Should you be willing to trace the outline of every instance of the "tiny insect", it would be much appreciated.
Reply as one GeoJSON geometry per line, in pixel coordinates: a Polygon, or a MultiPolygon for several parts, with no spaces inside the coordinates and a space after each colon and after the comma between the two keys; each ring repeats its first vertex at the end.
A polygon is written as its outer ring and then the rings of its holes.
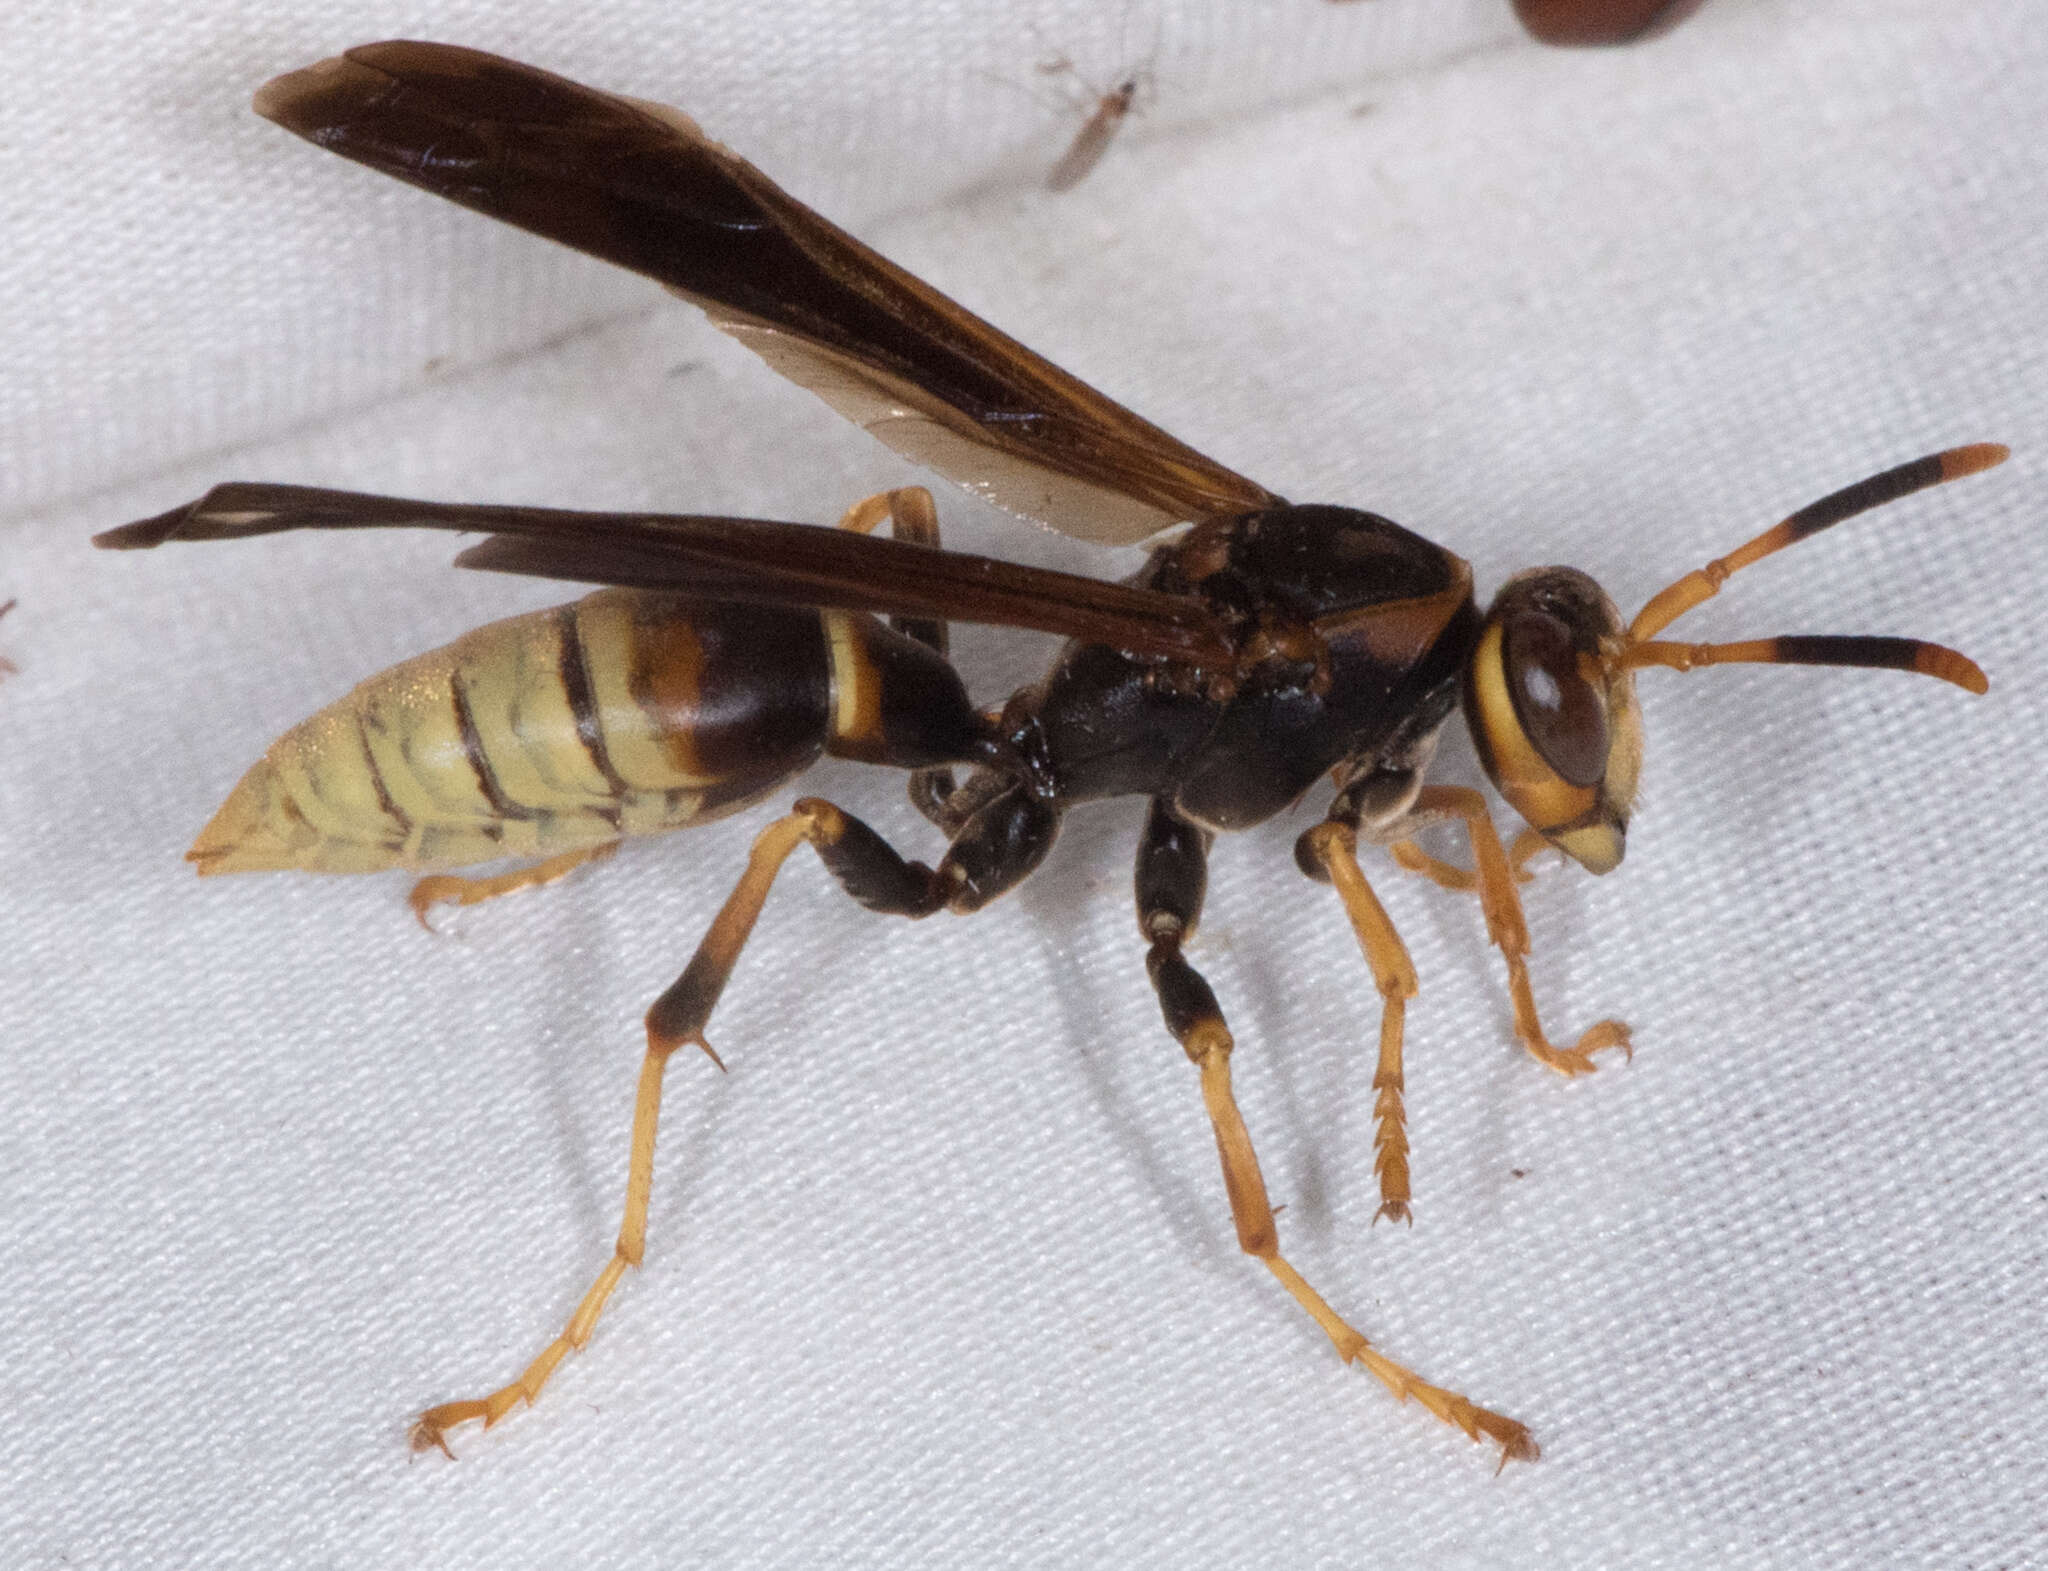
{"type": "MultiPolygon", "coordinates": [[[[1106,91],[1091,94],[1092,106],[1065,152],[1047,173],[1044,183],[1047,190],[1057,193],[1072,189],[1088,176],[1099,163],[1150,82],[1147,72],[1131,73],[1106,91]]],[[[1050,69],[1073,71],[1071,63],[1061,57],[1050,69]]]]}
{"type": "Polygon", "coordinates": [[[622,1224],[611,1257],[557,1337],[501,1390],[429,1408],[412,1428],[417,1449],[534,1400],[563,1357],[584,1345],[625,1269],[642,1262],[664,1066],[687,1043],[714,1057],[705,1030],[781,866],[802,845],[860,905],[909,918],[974,912],[1033,874],[1072,806],[1116,796],[1148,799],[1134,877],[1140,934],[1166,1026],[1196,1068],[1238,1240],[1328,1336],[1340,1357],[1509,1460],[1538,1455],[1525,1425],[1422,1378],[1369,1343],[1288,1263],[1232,1081],[1233,1038],[1212,991],[1183,953],[1200,917],[1213,835],[1263,825],[1329,780],[1327,813],[1294,844],[1300,871],[1333,887],[1382,1000],[1374,1107],[1379,1216],[1410,1216],[1402,1038],[1416,971],[1360,865],[1361,842],[1448,887],[1473,892],[1506,968],[1517,1039],[1542,1066],[1576,1077],[1631,1040],[1611,1019],[1562,1046],[1539,1023],[1517,880],[1522,862],[1550,846],[1598,875],[1620,864],[1643,751],[1634,673],[1745,661],[1883,667],[1986,691],[1979,668],[1951,649],[1898,637],[1799,636],[1703,645],[1658,637],[1746,566],[1871,508],[2002,461],[2001,446],[1957,446],[1826,496],[1657,594],[1628,622],[1586,574],[1556,566],[1513,576],[1482,614],[1464,560],[1381,516],[1340,506],[1295,505],[1190,449],[999,332],[821,218],[679,116],[471,49],[390,41],[278,78],[257,96],[259,111],[318,144],[458,202],[649,275],[704,309],[714,323],[896,449],[1002,506],[1089,542],[1135,544],[1179,524],[1129,582],[1112,583],[943,550],[930,493],[912,486],[855,503],[837,529],[735,518],[443,504],[277,484],[226,483],[188,505],[97,537],[108,548],[240,538],[299,528],[423,527],[483,533],[459,565],[605,585],[576,603],[495,623],[381,674],[279,739],[244,777],[186,854],[202,872],[416,870],[415,913],[547,883],[639,836],[711,820],[764,798],[826,753],[907,771],[910,799],[949,842],[935,866],[908,859],[839,805],[808,796],[758,834],[739,880],[680,977],[649,1009],[622,1224]],[[1030,628],[1066,639],[1043,678],[988,708],[973,703],[945,655],[949,620],[1030,628]],[[1442,727],[1462,708],[1487,775],[1528,826],[1504,846],[1483,793],[1425,779],[1442,727]],[[1437,822],[1464,832],[1470,869],[1423,853],[1413,836],[1437,822]],[[524,865],[484,877],[455,871],[507,857],[524,865]]]}
{"type": "MultiPolygon", "coordinates": [[[[9,675],[18,674],[19,668],[14,662],[4,656],[0,656],[0,680],[9,675]]],[[[4,604],[0,604],[0,619],[4,617],[15,609],[18,602],[15,598],[9,598],[4,604]]]]}

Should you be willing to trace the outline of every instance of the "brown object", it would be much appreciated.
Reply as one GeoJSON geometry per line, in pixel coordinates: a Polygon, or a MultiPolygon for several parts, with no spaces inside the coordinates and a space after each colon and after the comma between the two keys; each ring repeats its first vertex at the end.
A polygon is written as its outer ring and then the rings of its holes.
{"type": "Polygon", "coordinates": [[[1544,43],[1566,46],[1604,46],[1632,42],[1673,28],[1699,7],[1703,0],[1514,0],[1514,9],[1528,32],[1544,43]]]}

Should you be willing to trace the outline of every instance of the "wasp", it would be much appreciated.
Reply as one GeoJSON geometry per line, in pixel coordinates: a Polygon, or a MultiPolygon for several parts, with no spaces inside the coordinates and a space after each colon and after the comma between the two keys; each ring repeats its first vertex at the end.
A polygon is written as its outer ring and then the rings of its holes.
{"type": "Polygon", "coordinates": [[[1518,882],[1524,861],[1550,847],[1597,875],[1621,863],[1644,750],[1634,674],[1742,661],[1917,671],[1981,694],[1984,674],[1956,651],[1903,637],[1800,636],[1701,645],[1658,636],[1745,567],[1872,507],[2000,463],[2002,446],[1958,446],[1847,486],[1668,586],[1627,621],[1591,577],[1565,566],[1519,573],[1480,611],[1466,561],[1384,517],[1347,507],[1293,503],[1194,451],[1012,340],[805,207],[681,116],[468,48],[386,41],[276,79],[256,97],[258,111],[315,143],[469,207],[648,275],[883,442],[991,502],[1088,542],[1158,542],[1128,582],[1106,582],[942,549],[930,493],[907,487],[853,505],[836,529],[775,521],[413,501],[279,484],[226,483],[190,504],[96,537],[116,549],[310,528],[423,527],[482,533],[459,565],[601,585],[576,603],[497,622],[376,676],[279,739],[244,777],[186,854],[201,872],[415,870],[414,912],[540,885],[609,854],[625,839],[707,822],[771,795],[825,753],[907,771],[910,799],[947,840],[935,864],[909,858],[836,803],[805,796],[755,838],[745,869],[680,977],[648,1010],[622,1223],[612,1255],[558,1336],[503,1389],[427,1409],[411,1431],[417,1449],[534,1400],[564,1356],[585,1344],[624,1271],[642,1260],[665,1067],[686,1044],[718,1059],[705,1032],[780,868],[803,846],[861,906],[906,918],[972,913],[1022,883],[1045,859],[1070,808],[1138,795],[1150,804],[1134,862],[1137,926],[1166,1027],[1195,1068],[1239,1244],[1326,1333],[1340,1356],[1510,1461],[1538,1455],[1527,1426],[1421,1377],[1371,1344],[1288,1262],[1232,1080],[1234,1039],[1212,990],[1184,953],[1200,918],[1213,836],[1266,824],[1328,781],[1328,809],[1294,844],[1300,871],[1333,887],[1381,998],[1374,1108],[1379,1216],[1410,1216],[1402,1041],[1417,974],[1360,861],[1361,845],[1477,899],[1505,966],[1518,1041],[1545,1068],[1576,1077],[1631,1043],[1619,1021],[1553,1042],[1535,1007],[1518,882]],[[1023,627],[1064,639],[1043,677],[992,706],[976,705],[946,657],[949,622],[1023,627]],[[1441,732],[1462,709],[1487,775],[1527,826],[1504,843],[1483,793],[1426,779],[1441,732]],[[1470,867],[1425,854],[1414,836],[1432,823],[1463,831],[1470,867]]]}

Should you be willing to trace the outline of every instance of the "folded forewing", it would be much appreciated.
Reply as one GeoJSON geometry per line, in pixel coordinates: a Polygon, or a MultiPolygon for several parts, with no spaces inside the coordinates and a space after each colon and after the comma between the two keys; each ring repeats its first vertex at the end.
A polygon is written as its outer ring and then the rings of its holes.
{"type": "Polygon", "coordinates": [[[1198,602],[1158,592],[880,537],[817,526],[711,516],[630,514],[418,501],[307,487],[232,482],[181,508],[103,533],[94,543],[112,549],[148,548],[170,541],[226,540],[307,528],[422,527],[488,535],[457,559],[466,566],[746,602],[812,606],[1023,627],[1110,646],[1133,653],[1193,660],[1228,660],[1232,647],[1224,627],[1198,602]]]}
{"type": "Polygon", "coordinates": [[[441,44],[397,41],[369,45],[270,82],[255,99],[259,112],[320,145],[472,208],[652,277],[704,308],[714,323],[886,443],[1000,506],[1082,539],[1131,543],[1175,522],[1254,511],[1277,500],[1263,488],[1204,457],[1021,345],[819,216],[675,111],[608,94],[487,53],[441,44]]]}

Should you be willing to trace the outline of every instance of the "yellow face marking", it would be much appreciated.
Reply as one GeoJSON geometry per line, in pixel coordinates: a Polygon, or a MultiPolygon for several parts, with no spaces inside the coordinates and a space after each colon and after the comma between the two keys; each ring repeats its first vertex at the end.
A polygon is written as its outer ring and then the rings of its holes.
{"type": "Polygon", "coordinates": [[[1624,854],[1624,839],[1621,831],[1611,824],[1603,822],[1548,833],[1547,838],[1593,874],[1603,874],[1618,866],[1624,854]]]}
{"type": "Polygon", "coordinates": [[[1505,673],[1502,625],[1496,623],[1486,628],[1471,663],[1479,722],[1492,756],[1494,779],[1503,796],[1532,827],[1547,832],[1592,812],[1598,801],[1598,788],[1575,786],[1558,776],[1531,745],[1516,716],[1505,673]]]}

